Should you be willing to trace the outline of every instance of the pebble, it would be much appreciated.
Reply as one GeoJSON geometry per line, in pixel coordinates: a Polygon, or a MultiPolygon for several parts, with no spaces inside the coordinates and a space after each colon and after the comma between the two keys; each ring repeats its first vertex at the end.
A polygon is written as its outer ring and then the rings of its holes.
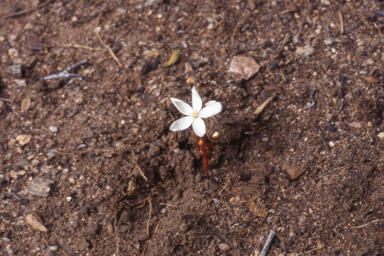
{"type": "Polygon", "coordinates": [[[307,45],[303,47],[298,47],[296,51],[297,54],[305,56],[308,56],[314,53],[314,48],[309,45],[307,45]]]}
{"type": "Polygon", "coordinates": [[[58,250],[58,246],[49,246],[49,250],[52,251],[57,251],[58,250]]]}
{"type": "Polygon", "coordinates": [[[5,160],[10,160],[12,157],[12,153],[7,153],[5,156],[5,160]]]}
{"type": "Polygon", "coordinates": [[[26,145],[27,144],[31,141],[32,137],[31,135],[27,135],[23,134],[21,135],[20,135],[16,137],[16,141],[22,146],[26,145]]]}
{"type": "Polygon", "coordinates": [[[13,48],[10,48],[8,51],[9,56],[15,58],[17,57],[19,53],[17,49],[13,48]]]}
{"type": "Polygon", "coordinates": [[[58,132],[58,128],[55,126],[49,126],[49,130],[53,133],[57,133],[58,132]]]}
{"type": "Polygon", "coordinates": [[[220,205],[220,201],[219,200],[215,198],[214,201],[214,203],[215,207],[219,207],[220,205]]]}
{"type": "Polygon", "coordinates": [[[21,64],[16,64],[18,65],[13,65],[9,67],[9,68],[5,70],[5,72],[17,78],[21,78],[22,76],[22,71],[23,65],[21,64]]]}
{"type": "Polygon", "coordinates": [[[328,143],[331,148],[335,147],[335,143],[332,141],[331,141],[328,143]]]}
{"type": "Polygon", "coordinates": [[[49,230],[44,226],[43,221],[41,217],[38,213],[34,212],[30,212],[25,218],[26,222],[32,227],[32,229],[38,230],[43,232],[47,232],[49,230]]]}
{"type": "Polygon", "coordinates": [[[53,184],[54,182],[53,180],[40,178],[41,177],[35,177],[27,189],[30,194],[42,197],[48,197],[51,187],[50,189],[50,184],[53,184]]]}
{"type": "Polygon", "coordinates": [[[228,244],[224,243],[220,243],[219,245],[219,249],[223,251],[227,251],[231,248],[230,247],[228,244]]]}
{"type": "Polygon", "coordinates": [[[384,132],[382,132],[377,135],[380,139],[383,139],[384,137],[384,132]]]}
{"type": "Polygon", "coordinates": [[[31,163],[33,167],[37,167],[39,165],[40,161],[36,159],[33,159],[31,163]]]}
{"type": "Polygon", "coordinates": [[[243,79],[248,80],[258,72],[260,68],[260,65],[256,63],[256,62],[253,58],[249,57],[241,56],[235,56],[232,60],[229,67],[228,72],[233,74],[241,79],[243,79]]]}

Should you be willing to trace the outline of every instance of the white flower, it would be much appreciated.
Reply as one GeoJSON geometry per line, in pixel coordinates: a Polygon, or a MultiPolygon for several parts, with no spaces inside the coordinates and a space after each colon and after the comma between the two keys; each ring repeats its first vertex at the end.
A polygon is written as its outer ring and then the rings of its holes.
{"type": "Polygon", "coordinates": [[[222,103],[214,101],[210,101],[206,103],[204,108],[202,108],[202,100],[194,86],[192,89],[192,107],[186,103],[180,100],[175,98],[171,98],[172,102],[180,112],[186,116],[179,119],[172,123],[170,130],[174,132],[184,130],[188,128],[192,125],[194,131],[197,136],[202,137],[206,134],[206,127],[204,122],[201,118],[207,118],[217,114],[222,111],[222,103]]]}

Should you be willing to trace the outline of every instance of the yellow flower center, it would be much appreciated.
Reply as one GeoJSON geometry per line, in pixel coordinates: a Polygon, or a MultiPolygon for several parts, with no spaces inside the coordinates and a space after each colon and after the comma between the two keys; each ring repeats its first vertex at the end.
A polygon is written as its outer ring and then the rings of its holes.
{"type": "Polygon", "coordinates": [[[195,118],[199,117],[198,116],[198,113],[195,112],[191,115],[195,118]]]}

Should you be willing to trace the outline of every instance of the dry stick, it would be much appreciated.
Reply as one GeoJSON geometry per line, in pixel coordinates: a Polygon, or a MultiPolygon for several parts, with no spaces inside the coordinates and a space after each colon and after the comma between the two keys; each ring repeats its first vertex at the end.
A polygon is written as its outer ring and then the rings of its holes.
{"type": "Polygon", "coordinates": [[[308,106],[302,108],[302,110],[305,110],[310,108],[314,106],[316,102],[315,101],[313,98],[313,96],[316,90],[316,87],[312,87],[310,94],[310,100],[311,98],[313,102],[308,106]]]}
{"type": "Polygon", "coordinates": [[[115,230],[116,244],[116,256],[118,256],[119,250],[119,237],[117,233],[117,214],[116,212],[115,223],[114,222],[115,226],[114,225],[115,230]]]}
{"type": "MultiPolygon", "coordinates": [[[[141,176],[146,180],[144,181],[148,181],[147,177],[145,176],[141,169],[139,165],[135,162],[136,166],[137,167],[139,171],[141,176]]],[[[134,159],[135,157],[135,155],[133,150],[131,150],[133,157],[134,159]]]]}
{"type": "Polygon", "coordinates": [[[58,250],[60,251],[66,255],[67,256],[69,255],[66,253],[64,253],[66,252],[61,249],[58,250]]]}
{"type": "Polygon", "coordinates": [[[62,44],[61,47],[70,47],[84,49],[92,51],[99,51],[102,49],[100,48],[93,48],[86,46],[79,45],[75,44],[62,44]]]}
{"type": "Polygon", "coordinates": [[[375,220],[371,222],[364,224],[360,226],[354,227],[349,227],[352,228],[361,228],[373,223],[381,221],[384,221],[384,219],[377,219],[379,220],[375,220]]]}
{"type": "Polygon", "coordinates": [[[12,100],[4,98],[0,98],[1,101],[10,102],[14,102],[12,100]]]}
{"type": "Polygon", "coordinates": [[[275,234],[276,233],[272,230],[270,230],[270,232],[266,242],[260,254],[258,255],[261,256],[265,256],[267,253],[270,245],[275,234]]]}
{"type": "Polygon", "coordinates": [[[111,48],[103,42],[100,36],[96,30],[94,31],[99,40],[104,47],[107,48],[107,49],[114,60],[116,61],[120,68],[123,68],[123,66],[119,61],[116,56],[113,52],[111,48]]]}
{"type": "Polygon", "coordinates": [[[49,0],[33,8],[28,9],[18,12],[8,15],[8,17],[14,17],[22,15],[27,13],[30,12],[37,10],[37,9],[42,7],[52,2],[53,2],[53,0],[49,0]]]}
{"type": "Polygon", "coordinates": [[[259,115],[267,105],[274,97],[275,96],[273,96],[269,97],[264,103],[261,103],[263,104],[259,106],[254,113],[255,115],[259,115]]]}
{"type": "Polygon", "coordinates": [[[338,13],[338,14],[340,25],[340,31],[342,35],[344,33],[344,29],[343,18],[342,14],[339,10],[338,13]]]}
{"type": "Polygon", "coordinates": [[[232,46],[234,41],[234,38],[238,28],[243,22],[243,20],[239,21],[235,28],[231,38],[231,45],[229,46],[232,46]]]}
{"type": "Polygon", "coordinates": [[[149,197],[146,198],[138,202],[130,204],[126,199],[125,202],[131,207],[141,204],[143,202],[148,201],[150,210],[149,215],[149,217],[147,223],[147,228],[146,226],[147,232],[148,237],[149,235],[149,225],[151,217],[152,211],[152,205],[149,197]]]}

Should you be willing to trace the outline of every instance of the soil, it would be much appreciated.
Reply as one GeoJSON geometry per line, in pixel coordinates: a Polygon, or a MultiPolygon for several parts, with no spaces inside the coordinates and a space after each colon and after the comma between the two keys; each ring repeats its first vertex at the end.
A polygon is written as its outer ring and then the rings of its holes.
{"type": "Polygon", "coordinates": [[[372,11],[384,10],[383,1],[286,0],[266,1],[256,0],[204,1],[146,0],[141,1],[61,0],[52,1],[2,0],[0,4],[1,83],[0,88],[0,248],[3,255],[259,255],[271,230],[276,232],[267,255],[384,255],[384,165],[383,161],[384,59],[383,41],[384,17],[372,11]],[[204,102],[215,100],[224,104],[222,113],[206,120],[208,135],[216,131],[221,135],[214,145],[209,172],[205,174],[192,129],[174,133],[168,130],[173,121],[182,116],[169,100],[172,96],[191,104],[191,89],[195,85],[204,102]],[[231,60],[236,56],[246,56],[254,59],[261,67],[258,73],[248,80],[242,80],[227,72],[231,60]],[[61,72],[77,63],[81,63],[69,73],[80,76],[45,80],[47,76],[61,72]],[[180,61],[174,66],[162,68],[175,50],[180,50],[180,61]],[[306,168],[304,173],[294,181],[287,179],[287,172],[300,172],[306,168]],[[255,110],[272,95],[272,100],[258,116],[255,110]],[[48,232],[30,225],[29,218],[45,226],[48,232]]]}

